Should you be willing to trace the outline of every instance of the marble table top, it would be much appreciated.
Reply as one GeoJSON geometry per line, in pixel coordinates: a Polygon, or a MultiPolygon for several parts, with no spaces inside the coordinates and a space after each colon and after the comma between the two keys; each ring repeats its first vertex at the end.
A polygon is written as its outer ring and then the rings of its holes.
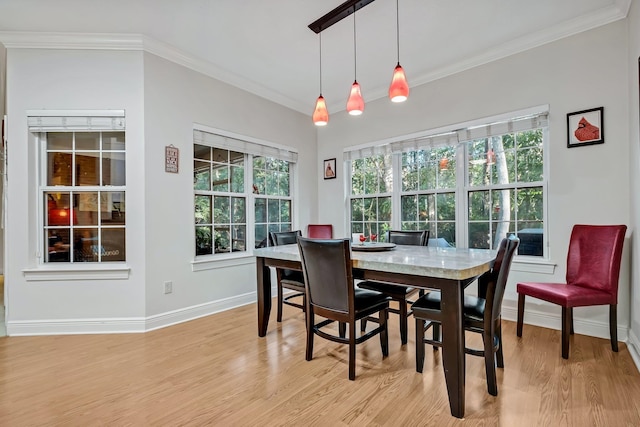
{"type": "MultiPolygon", "coordinates": [[[[461,249],[450,247],[431,247],[398,245],[394,250],[379,252],[358,252],[352,251],[352,267],[366,270],[372,270],[458,280],[462,280],[477,276],[488,270],[496,255],[496,251],[480,249],[461,249]]],[[[300,261],[299,251],[296,244],[254,249],[253,256],[293,261],[300,261]]]]}

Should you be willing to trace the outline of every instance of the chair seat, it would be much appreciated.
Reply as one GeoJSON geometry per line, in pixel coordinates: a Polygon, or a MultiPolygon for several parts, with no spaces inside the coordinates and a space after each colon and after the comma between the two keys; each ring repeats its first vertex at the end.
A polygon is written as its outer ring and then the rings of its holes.
{"type": "MultiPolygon", "coordinates": [[[[441,309],[441,293],[438,291],[433,291],[419,298],[412,306],[414,317],[420,317],[420,309],[440,311],[441,309]]],[[[475,320],[482,321],[484,318],[485,305],[486,303],[485,299],[464,295],[464,305],[463,310],[464,316],[475,320]]]]}
{"type": "Polygon", "coordinates": [[[561,283],[549,283],[527,282],[517,284],[517,293],[529,296],[566,307],[572,307],[615,304],[616,300],[613,294],[595,289],[561,283]]]}
{"type": "Polygon", "coordinates": [[[363,309],[367,309],[375,306],[379,304],[383,304],[389,301],[391,298],[379,292],[363,289],[355,288],[354,300],[355,304],[355,310],[358,311],[363,309]]]}
{"type": "Polygon", "coordinates": [[[360,289],[367,289],[385,293],[391,295],[395,299],[405,298],[410,295],[418,291],[418,289],[416,288],[402,286],[384,282],[368,281],[364,281],[357,284],[360,289]]]}

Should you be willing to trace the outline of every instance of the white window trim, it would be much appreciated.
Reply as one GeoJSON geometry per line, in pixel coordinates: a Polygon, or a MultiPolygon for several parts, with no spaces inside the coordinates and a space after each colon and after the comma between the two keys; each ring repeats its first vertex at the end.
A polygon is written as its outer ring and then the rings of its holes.
{"type": "Polygon", "coordinates": [[[75,263],[52,265],[52,263],[46,264],[36,268],[24,269],[22,271],[26,281],[55,281],[78,280],[125,280],[129,278],[131,268],[126,263],[115,262],[102,264],[88,263],[75,263]]]}

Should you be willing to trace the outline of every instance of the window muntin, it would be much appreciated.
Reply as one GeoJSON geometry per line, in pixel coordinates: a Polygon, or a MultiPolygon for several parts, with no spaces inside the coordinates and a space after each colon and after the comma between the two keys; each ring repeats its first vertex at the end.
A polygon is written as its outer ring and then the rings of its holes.
{"type": "MultiPolygon", "coordinates": [[[[362,232],[365,224],[385,224],[377,229],[380,235],[390,228],[412,230],[429,229],[431,239],[438,238],[437,245],[479,248],[495,248],[502,238],[510,234],[517,234],[521,240],[518,255],[544,256],[544,214],[545,210],[544,147],[545,131],[543,126],[532,130],[519,131],[479,138],[457,145],[436,146],[426,149],[394,153],[397,162],[389,171],[384,169],[376,170],[380,163],[375,161],[381,156],[374,156],[352,160],[352,174],[364,172],[356,165],[370,165],[369,177],[352,178],[350,208],[352,234],[362,232]],[[390,200],[387,205],[399,208],[400,216],[386,210],[383,217],[371,208],[365,213],[364,196],[356,197],[365,192],[362,182],[372,181],[377,176],[388,176],[387,181],[392,183],[394,174],[401,177],[398,193],[385,194],[390,200]],[[459,164],[461,158],[467,159],[463,165],[459,164]]],[[[520,127],[524,120],[515,124],[520,127]]]]}
{"type": "Polygon", "coordinates": [[[126,222],[125,195],[125,132],[93,132],[49,132],[42,134],[44,157],[43,173],[44,181],[40,187],[41,199],[43,203],[43,225],[45,262],[110,262],[126,260],[125,229],[126,222]]]}
{"type": "Polygon", "coordinates": [[[195,248],[195,256],[244,252],[251,246],[251,238],[255,247],[267,246],[268,231],[289,231],[292,226],[291,162],[271,157],[248,154],[213,146],[194,144],[195,248]],[[248,231],[253,230],[252,237],[248,231]]]}

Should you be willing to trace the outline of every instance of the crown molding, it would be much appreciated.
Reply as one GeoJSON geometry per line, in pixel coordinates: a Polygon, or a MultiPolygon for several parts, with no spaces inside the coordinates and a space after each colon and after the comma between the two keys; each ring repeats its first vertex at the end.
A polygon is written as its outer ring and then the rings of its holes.
{"type": "MultiPolygon", "coordinates": [[[[213,78],[304,114],[308,115],[311,107],[310,103],[302,103],[276,91],[267,88],[258,82],[239,76],[214,64],[187,53],[171,45],[140,34],[94,33],[0,32],[0,42],[7,48],[77,49],[126,50],[145,51],[213,78]]],[[[632,0],[616,0],[610,6],[561,24],[513,40],[453,64],[435,69],[425,74],[411,76],[411,85],[415,87],[549,43],[626,18],[629,11],[632,0]]],[[[387,97],[387,86],[382,86],[375,88],[367,88],[368,102],[387,97]]],[[[337,101],[327,105],[333,113],[345,110],[345,102],[337,101]]]]}

